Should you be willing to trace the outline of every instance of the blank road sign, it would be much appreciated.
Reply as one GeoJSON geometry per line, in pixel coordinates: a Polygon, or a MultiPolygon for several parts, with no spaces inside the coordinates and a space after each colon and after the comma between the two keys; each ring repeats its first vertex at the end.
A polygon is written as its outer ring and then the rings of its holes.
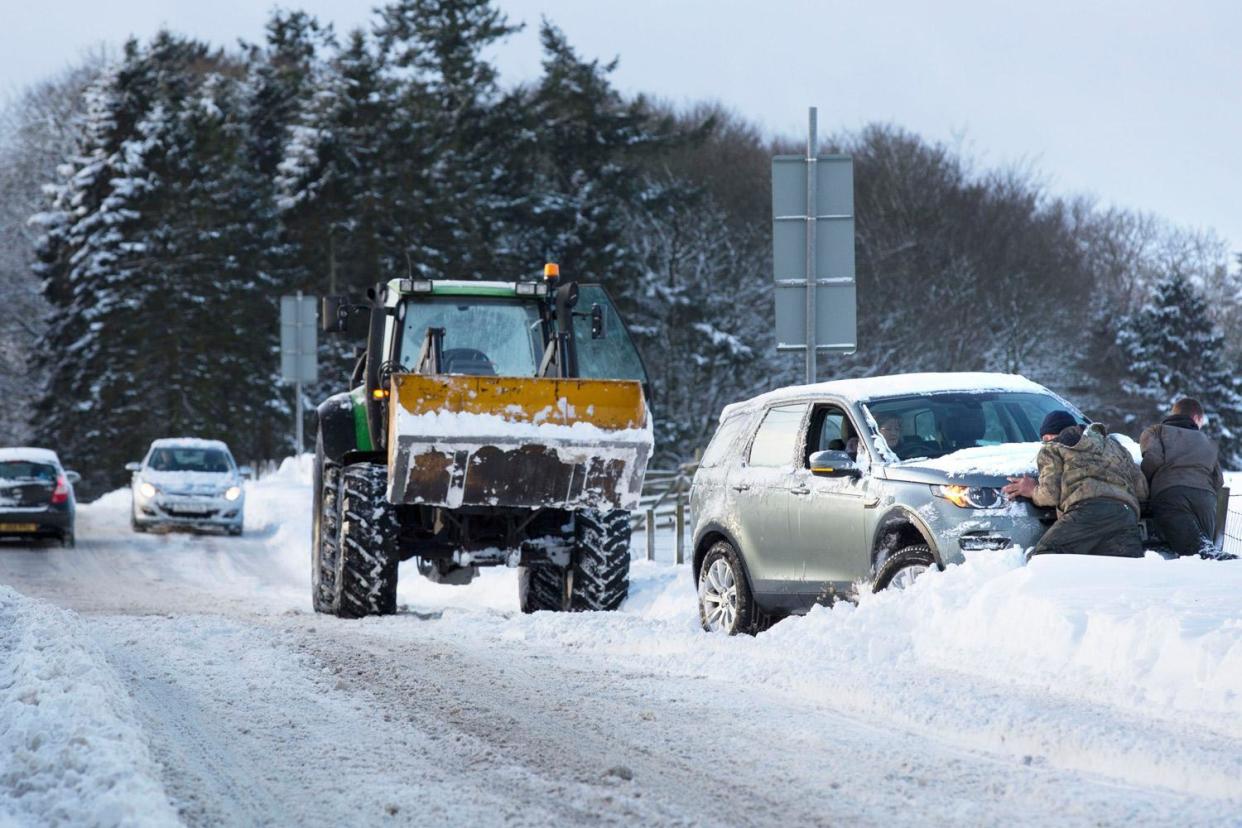
{"type": "MultiPolygon", "coordinates": [[[[852,158],[845,156],[820,156],[815,159],[815,257],[813,275],[816,281],[815,321],[817,350],[850,352],[857,347],[853,182],[852,158]]],[[[807,202],[807,159],[800,156],[776,156],[772,168],[773,198],[773,271],[775,290],[777,343],[780,350],[797,350],[806,348],[808,207],[807,202]]]]}
{"type": "Polygon", "coordinates": [[[317,342],[317,296],[281,296],[281,369],[282,381],[289,383],[315,383],[318,377],[317,342]]]}

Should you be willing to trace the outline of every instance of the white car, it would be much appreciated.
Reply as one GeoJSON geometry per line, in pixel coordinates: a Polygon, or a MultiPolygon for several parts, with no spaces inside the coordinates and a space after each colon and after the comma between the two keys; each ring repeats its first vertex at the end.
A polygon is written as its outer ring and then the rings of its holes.
{"type": "Polygon", "coordinates": [[[252,475],[249,468],[237,466],[226,444],[220,441],[189,438],[155,440],[142,463],[128,463],[125,468],[133,473],[131,522],[135,531],[143,532],[155,527],[187,527],[197,529],[222,529],[232,535],[241,535],[243,527],[245,498],[243,479],[252,475]]]}

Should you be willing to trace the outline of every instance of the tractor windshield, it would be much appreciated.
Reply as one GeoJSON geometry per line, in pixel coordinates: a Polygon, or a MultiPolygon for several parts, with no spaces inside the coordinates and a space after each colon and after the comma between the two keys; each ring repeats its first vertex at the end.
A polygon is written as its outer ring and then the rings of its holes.
{"type": "Polygon", "coordinates": [[[541,322],[538,307],[532,302],[515,299],[469,296],[431,296],[405,301],[399,362],[404,370],[411,370],[415,367],[429,328],[444,328],[443,353],[445,373],[471,375],[529,377],[536,374],[542,353],[541,322]]]}

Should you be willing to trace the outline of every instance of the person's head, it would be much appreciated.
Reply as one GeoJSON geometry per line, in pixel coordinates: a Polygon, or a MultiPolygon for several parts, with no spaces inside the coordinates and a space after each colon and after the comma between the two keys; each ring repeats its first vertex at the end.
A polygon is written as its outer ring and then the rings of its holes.
{"type": "Polygon", "coordinates": [[[888,445],[892,449],[896,449],[901,442],[902,428],[902,419],[900,415],[891,414],[881,417],[879,424],[880,433],[884,438],[888,445]]]}
{"type": "Polygon", "coordinates": [[[1204,408],[1201,403],[1197,399],[1186,397],[1178,400],[1173,404],[1172,413],[1175,416],[1184,416],[1189,417],[1195,422],[1196,426],[1202,428],[1206,420],[1204,408]]]}
{"type": "Polygon", "coordinates": [[[1043,420],[1040,427],[1040,437],[1043,442],[1049,442],[1056,439],[1064,429],[1077,425],[1077,421],[1074,416],[1067,411],[1058,409],[1048,413],[1043,420]]]}

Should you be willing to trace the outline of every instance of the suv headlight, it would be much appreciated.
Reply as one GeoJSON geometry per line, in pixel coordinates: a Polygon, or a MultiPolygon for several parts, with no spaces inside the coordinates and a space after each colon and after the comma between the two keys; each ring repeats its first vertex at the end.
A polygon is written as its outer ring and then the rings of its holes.
{"type": "Polygon", "coordinates": [[[970,487],[958,485],[933,485],[931,488],[934,495],[948,500],[960,508],[981,509],[991,509],[1001,507],[1004,503],[1004,497],[999,489],[986,487],[970,487]]]}
{"type": "Polygon", "coordinates": [[[148,482],[144,482],[140,484],[139,490],[142,496],[149,499],[155,497],[158,492],[157,488],[152,484],[148,482]]]}
{"type": "Polygon", "coordinates": [[[224,498],[230,502],[238,500],[243,492],[239,486],[233,486],[224,491],[224,498]]]}

